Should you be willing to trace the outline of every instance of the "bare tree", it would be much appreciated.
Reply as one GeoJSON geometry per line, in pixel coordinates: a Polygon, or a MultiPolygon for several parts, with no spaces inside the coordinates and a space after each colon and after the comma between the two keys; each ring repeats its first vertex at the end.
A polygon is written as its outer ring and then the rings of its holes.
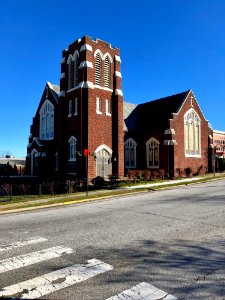
{"type": "Polygon", "coordinates": [[[10,158],[15,156],[10,152],[12,151],[6,150],[8,151],[3,150],[1,151],[0,152],[0,158],[10,158]]]}

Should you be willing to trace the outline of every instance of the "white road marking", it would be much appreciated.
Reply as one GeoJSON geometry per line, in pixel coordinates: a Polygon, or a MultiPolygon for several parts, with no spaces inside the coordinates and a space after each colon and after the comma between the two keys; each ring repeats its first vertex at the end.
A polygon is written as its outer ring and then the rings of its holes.
{"type": "Polygon", "coordinates": [[[105,300],[153,300],[176,300],[177,298],[163,291],[148,283],[143,282],[135,286],[130,289],[126,290],[119,294],[115,296],[113,296],[105,300]]]}
{"type": "Polygon", "coordinates": [[[0,289],[0,297],[8,297],[24,299],[35,299],[44,296],[48,294],[70,286],[95,276],[113,269],[112,266],[101,261],[96,259],[88,260],[86,265],[76,264],[69,267],[46,274],[42,276],[31,279],[23,282],[0,289]]]}
{"type": "Polygon", "coordinates": [[[47,239],[42,237],[35,237],[31,239],[30,240],[18,241],[8,245],[0,245],[0,252],[8,250],[15,248],[37,243],[47,241],[47,239]]]}
{"type": "Polygon", "coordinates": [[[1,260],[0,263],[0,273],[2,273],[19,268],[37,263],[43,261],[54,258],[59,257],[62,255],[66,254],[70,254],[74,252],[73,249],[64,247],[62,246],[58,246],[39,251],[33,252],[26,254],[7,259],[1,260]]]}

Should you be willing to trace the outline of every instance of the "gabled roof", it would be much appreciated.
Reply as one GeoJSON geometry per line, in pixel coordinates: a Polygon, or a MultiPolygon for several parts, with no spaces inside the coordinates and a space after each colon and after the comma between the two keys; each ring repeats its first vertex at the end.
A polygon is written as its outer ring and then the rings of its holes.
{"type": "Polygon", "coordinates": [[[57,85],[55,85],[49,82],[47,82],[47,84],[51,91],[55,99],[57,100],[60,92],[60,87],[57,85]]]}
{"type": "Polygon", "coordinates": [[[130,113],[127,118],[124,112],[124,120],[126,127],[128,131],[143,132],[154,129],[160,130],[161,128],[165,129],[168,125],[168,119],[172,119],[172,114],[179,112],[180,109],[188,95],[191,90],[188,91],[158,99],[152,101],[137,105],[130,113]]]}
{"type": "Polygon", "coordinates": [[[126,102],[123,103],[123,108],[124,124],[124,131],[128,131],[128,127],[127,129],[126,123],[125,121],[132,112],[137,106],[137,104],[133,104],[126,102]]]}

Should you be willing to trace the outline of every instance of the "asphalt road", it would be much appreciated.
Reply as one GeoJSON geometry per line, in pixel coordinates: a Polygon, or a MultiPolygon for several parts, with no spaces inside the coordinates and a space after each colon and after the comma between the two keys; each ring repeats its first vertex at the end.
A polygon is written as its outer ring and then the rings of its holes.
{"type": "Polygon", "coordinates": [[[169,297],[153,298],[111,297],[144,282],[154,286],[163,291],[180,299],[225,299],[225,179],[206,183],[185,186],[111,199],[79,204],[0,216],[0,298],[6,295],[6,290],[17,298],[21,298],[24,293],[26,299],[32,299],[28,291],[35,291],[38,284],[44,280],[43,286],[35,296],[41,299],[66,299],[89,300],[124,299],[170,299],[169,297]],[[49,278],[43,279],[43,274],[56,272],[49,287],[49,278]],[[65,280],[66,276],[71,276],[73,271],[70,266],[76,269],[76,276],[65,280]],[[65,269],[65,275],[56,276],[61,269],[65,269]]]}

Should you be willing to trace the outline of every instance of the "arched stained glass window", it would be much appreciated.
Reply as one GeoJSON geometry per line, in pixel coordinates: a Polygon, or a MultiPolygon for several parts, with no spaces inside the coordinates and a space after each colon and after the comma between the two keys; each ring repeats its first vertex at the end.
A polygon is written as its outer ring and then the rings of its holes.
{"type": "Polygon", "coordinates": [[[69,143],[69,161],[76,161],[76,145],[77,139],[73,136],[72,135],[68,141],[69,143]]]}
{"type": "Polygon", "coordinates": [[[40,129],[39,138],[42,140],[52,140],[54,137],[54,107],[52,103],[48,100],[45,100],[45,101],[42,106],[39,113],[40,115],[40,129]]]}
{"type": "Polygon", "coordinates": [[[150,168],[159,168],[159,141],[153,137],[149,139],[146,144],[146,149],[147,167],[150,168]]]}
{"type": "Polygon", "coordinates": [[[125,168],[136,168],[136,149],[137,143],[131,138],[129,138],[125,143],[125,168]]]}
{"type": "Polygon", "coordinates": [[[200,145],[200,119],[197,113],[192,109],[188,110],[184,117],[184,130],[185,140],[184,138],[185,144],[185,155],[188,156],[200,156],[201,151],[200,153],[201,148],[200,145]]]}

